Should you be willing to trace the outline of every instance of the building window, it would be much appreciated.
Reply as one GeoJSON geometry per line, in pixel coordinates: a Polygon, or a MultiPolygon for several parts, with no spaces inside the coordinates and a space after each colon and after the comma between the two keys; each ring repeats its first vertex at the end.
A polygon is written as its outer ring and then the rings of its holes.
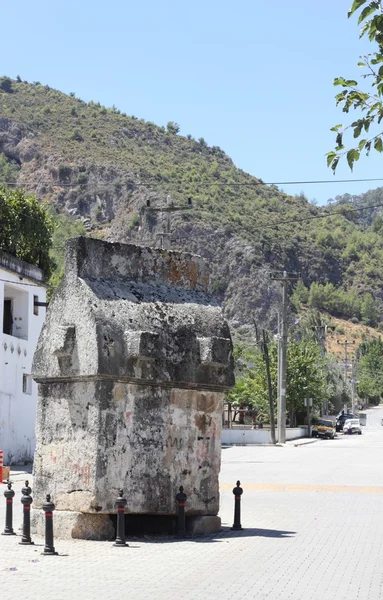
{"type": "Polygon", "coordinates": [[[23,374],[23,393],[31,395],[32,391],[32,379],[31,375],[25,374],[23,374]]]}
{"type": "Polygon", "coordinates": [[[12,315],[12,300],[10,299],[4,299],[3,325],[3,333],[4,333],[8,335],[12,335],[13,318],[12,315]]]}
{"type": "Polygon", "coordinates": [[[4,298],[3,329],[3,333],[21,339],[28,340],[28,313],[30,309],[29,306],[29,294],[18,286],[6,285],[4,287],[4,298]]]}
{"type": "Polygon", "coordinates": [[[38,315],[39,313],[39,305],[38,307],[39,297],[36,295],[33,296],[34,304],[33,311],[34,315],[38,315]]]}

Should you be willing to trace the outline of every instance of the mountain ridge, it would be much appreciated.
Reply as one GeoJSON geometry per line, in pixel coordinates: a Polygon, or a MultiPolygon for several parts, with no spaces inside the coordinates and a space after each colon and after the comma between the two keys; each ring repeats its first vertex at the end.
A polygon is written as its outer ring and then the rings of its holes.
{"type": "Polygon", "coordinates": [[[237,168],[221,148],[208,146],[203,138],[195,140],[190,136],[179,136],[177,123],[169,123],[166,128],[125,115],[113,107],[108,109],[95,102],[87,103],[46,86],[2,78],[0,82],[0,180],[11,177],[10,183],[24,186],[54,207],[55,211],[81,221],[92,235],[110,240],[155,244],[167,226],[166,212],[146,210],[148,202],[158,208],[165,206],[169,194],[176,207],[185,206],[171,215],[172,248],[199,253],[212,263],[212,292],[222,302],[225,313],[236,329],[251,329],[253,321],[274,326],[280,300],[280,285],[270,279],[270,272],[284,270],[299,272],[308,288],[313,282],[326,283],[361,297],[368,292],[374,297],[380,318],[383,313],[382,277],[379,265],[383,255],[383,235],[380,229],[372,231],[372,224],[360,224],[341,201],[330,207],[319,207],[309,203],[304,196],[290,196],[237,168]],[[328,220],[321,218],[325,211],[344,211],[328,220]],[[190,197],[192,208],[186,206],[190,197]]]}

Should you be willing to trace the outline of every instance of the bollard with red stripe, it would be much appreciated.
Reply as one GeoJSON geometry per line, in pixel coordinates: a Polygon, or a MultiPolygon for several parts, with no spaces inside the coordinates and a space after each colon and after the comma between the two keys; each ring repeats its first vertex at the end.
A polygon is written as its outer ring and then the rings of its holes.
{"type": "Polygon", "coordinates": [[[3,492],[6,499],[6,514],[5,527],[4,531],[1,535],[16,535],[13,530],[13,497],[16,495],[9,480],[7,482],[7,489],[3,492]]]}
{"type": "Polygon", "coordinates": [[[23,506],[23,533],[21,542],[18,543],[21,545],[34,545],[34,543],[31,539],[30,532],[30,511],[31,505],[33,500],[31,496],[31,489],[29,486],[29,482],[25,480],[25,487],[22,488],[22,495],[21,502],[23,506]]]}
{"type": "Polygon", "coordinates": [[[177,504],[177,518],[178,516],[177,525],[177,536],[185,536],[186,532],[185,519],[185,504],[188,496],[184,492],[183,486],[179,487],[179,492],[176,496],[177,504]]]}
{"type": "Polygon", "coordinates": [[[55,551],[54,545],[53,526],[53,513],[55,506],[53,502],[51,502],[51,495],[47,493],[46,497],[46,501],[42,507],[45,513],[45,544],[44,548],[43,555],[55,555],[59,554],[55,551]]]}
{"type": "Polygon", "coordinates": [[[240,486],[240,482],[239,479],[236,483],[236,487],[232,490],[235,497],[234,517],[234,521],[233,525],[231,529],[234,530],[243,530],[241,523],[241,495],[243,494],[243,490],[240,486]]]}
{"type": "Polygon", "coordinates": [[[0,450],[0,484],[4,483],[3,482],[3,450],[0,450]]]}
{"type": "Polygon", "coordinates": [[[115,543],[112,545],[122,547],[129,547],[125,540],[125,507],[127,503],[127,500],[123,498],[123,490],[121,489],[115,503],[117,510],[117,533],[115,543]]]}

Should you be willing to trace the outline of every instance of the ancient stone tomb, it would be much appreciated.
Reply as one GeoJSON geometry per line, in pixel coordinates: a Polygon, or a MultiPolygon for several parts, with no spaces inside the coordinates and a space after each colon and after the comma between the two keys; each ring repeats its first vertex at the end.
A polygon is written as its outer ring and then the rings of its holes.
{"type": "MultiPolygon", "coordinates": [[[[109,514],[115,512],[115,500],[121,487],[128,501],[126,513],[152,515],[174,515],[176,510],[175,495],[182,484],[188,496],[186,515],[216,517],[219,507],[218,473],[220,469],[222,404],[224,391],[233,384],[232,347],[229,330],[220,310],[207,295],[208,267],[200,257],[163,250],[111,243],[82,237],[67,241],[65,277],[52,299],[34,358],[33,377],[39,384],[34,481],[34,529],[39,530],[42,526],[40,509],[47,493],[51,493],[56,505],[55,520],[57,533],[63,537],[104,538],[112,535],[109,514]]],[[[212,519],[211,528],[219,527],[219,521],[212,519]]]]}

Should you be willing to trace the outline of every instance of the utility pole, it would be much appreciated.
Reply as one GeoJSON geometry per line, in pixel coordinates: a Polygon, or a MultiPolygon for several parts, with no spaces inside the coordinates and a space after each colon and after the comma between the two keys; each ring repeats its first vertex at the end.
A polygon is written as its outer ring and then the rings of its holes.
{"type": "Polygon", "coordinates": [[[334,331],[335,330],[335,326],[330,326],[326,324],[321,324],[323,325],[318,325],[312,326],[309,328],[313,331],[319,331],[319,341],[321,348],[321,354],[323,358],[326,355],[327,351],[327,342],[326,344],[327,336],[327,332],[330,330],[334,331]]]}
{"type": "MultiPolygon", "coordinates": [[[[348,346],[353,345],[355,345],[355,340],[350,341],[346,339],[344,342],[337,340],[337,343],[342,346],[344,346],[345,355],[344,356],[344,376],[345,388],[346,388],[348,377],[348,346]]],[[[352,386],[352,404],[354,403],[353,394],[354,393],[353,388],[353,383],[352,386]]]]}
{"type": "Polygon", "coordinates": [[[288,285],[289,281],[294,281],[300,279],[299,274],[289,274],[284,270],[281,276],[270,276],[273,280],[282,282],[282,300],[281,333],[280,368],[280,373],[278,373],[280,377],[279,392],[278,419],[278,439],[279,443],[285,443],[286,439],[286,385],[287,363],[287,342],[288,332],[287,321],[288,299],[288,285]]]}
{"type": "MultiPolygon", "coordinates": [[[[330,326],[324,323],[320,325],[314,325],[309,328],[314,332],[319,332],[319,336],[316,337],[314,336],[315,341],[319,341],[321,348],[321,355],[323,359],[327,353],[327,342],[326,344],[328,330],[335,331],[335,326],[330,326]]],[[[328,400],[324,400],[322,407],[322,416],[328,415],[328,400]]]]}
{"type": "Polygon", "coordinates": [[[169,194],[166,201],[166,206],[160,205],[162,206],[155,207],[151,205],[151,200],[149,199],[147,200],[145,210],[151,212],[157,212],[161,213],[162,220],[165,213],[165,226],[163,232],[156,234],[156,237],[160,239],[160,247],[164,249],[171,249],[171,213],[178,211],[193,208],[192,203],[192,199],[189,197],[186,205],[174,205],[173,200],[169,194]]]}
{"type": "Polygon", "coordinates": [[[357,361],[358,360],[354,359],[352,365],[352,381],[351,379],[352,385],[352,402],[351,413],[354,414],[355,408],[356,393],[357,375],[357,361]]]}
{"type": "Polygon", "coordinates": [[[308,437],[311,437],[311,408],[313,403],[312,398],[305,398],[304,402],[306,407],[307,407],[307,419],[308,433],[308,437]]]}
{"type": "Polygon", "coordinates": [[[266,370],[268,390],[269,405],[270,413],[270,427],[271,439],[272,445],[276,443],[275,429],[274,416],[274,401],[272,393],[272,388],[270,370],[269,354],[268,349],[266,334],[265,329],[262,330],[263,336],[263,342],[262,347],[264,355],[266,370]]]}
{"type": "Polygon", "coordinates": [[[278,420],[277,424],[278,430],[278,434],[279,436],[280,416],[279,418],[280,412],[281,392],[281,325],[280,312],[277,316],[278,318],[278,324],[277,347],[277,410],[278,420]]]}

